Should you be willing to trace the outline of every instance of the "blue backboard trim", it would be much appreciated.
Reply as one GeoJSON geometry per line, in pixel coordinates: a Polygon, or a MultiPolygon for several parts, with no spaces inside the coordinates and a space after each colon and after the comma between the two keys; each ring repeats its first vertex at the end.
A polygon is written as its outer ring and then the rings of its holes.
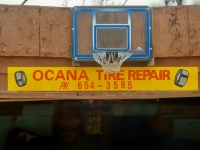
{"type": "Polygon", "coordinates": [[[145,12],[146,14],[146,53],[144,54],[132,54],[129,59],[145,59],[149,58],[151,54],[150,52],[151,40],[150,42],[151,36],[151,30],[150,13],[150,9],[147,7],[100,7],[74,7],[73,14],[73,24],[72,28],[73,34],[73,44],[72,49],[73,47],[72,54],[75,60],[88,59],[88,60],[93,59],[93,54],[78,54],[78,30],[77,17],[78,13],[83,12],[91,12],[92,14],[93,29],[90,30],[92,30],[93,40],[93,45],[92,49],[95,50],[108,50],[106,49],[102,48],[98,48],[95,43],[96,43],[96,32],[97,28],[106,28],[110,27],[119,28],[126,28],[128,33],[127,36],[127,45],[126,49],[114,48],[110,48],[109,50],[131,50],[131,13],[134,12],[145,12]],[[99,12],[105,12],[107,11],[120,11],[127,12],[128,18],[127,23],[119,24],[96,24],[96,13],[99,12]]]}
{"type": "Polygon", "coordinates": [[[131,37],[130,32],[130,27],[129,25],[119,24],[105,24],[101,25],[97,24],[99,25],[94,25],[93,44],[93,48],[94,52],[96,50],[105,50],[103,51],[108,50],[131,50],[131,44],[130,37],[131,39],[130,35],[131,37]],[[126,30],[126,34],[127,40],[126,47],[124,48],[112,48],[106,47],[108,48],[98,48],[97,43],[97,29],[101,29],[102,28],[108,29],[110,28],[114,29],[115,28],[123,29],[124,27],[126,30]]]}

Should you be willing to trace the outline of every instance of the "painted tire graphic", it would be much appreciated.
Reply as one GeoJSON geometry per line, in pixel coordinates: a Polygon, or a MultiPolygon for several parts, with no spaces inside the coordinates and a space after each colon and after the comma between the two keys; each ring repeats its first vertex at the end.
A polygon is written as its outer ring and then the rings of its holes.
{"type": "Polygon", "coordinates": [[[22,71],[19,71],[15,72],[15,80],[18,86],[21,87],[26,85],[27,83],[27,79],[26,74],[22,71]]]}
{"type": "Polygon", "coordinates": [[[186,86],[185,85],[187,82],[189,76],[189,72],[186,70],[181,69],[179,70],[178,70],[177,74],[176,74],[174,82],[175,84],[176,85],[180,87],[186,86]]]}

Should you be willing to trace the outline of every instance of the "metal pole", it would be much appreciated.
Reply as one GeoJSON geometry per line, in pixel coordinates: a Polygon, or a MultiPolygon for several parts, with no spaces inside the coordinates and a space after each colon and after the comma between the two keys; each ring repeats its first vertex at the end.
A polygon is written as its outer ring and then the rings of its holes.
{"type": "Polygon", "coordinates": [[[22,4],[20,5],[23,5],[29,0],[24,0],[22,4]]]}

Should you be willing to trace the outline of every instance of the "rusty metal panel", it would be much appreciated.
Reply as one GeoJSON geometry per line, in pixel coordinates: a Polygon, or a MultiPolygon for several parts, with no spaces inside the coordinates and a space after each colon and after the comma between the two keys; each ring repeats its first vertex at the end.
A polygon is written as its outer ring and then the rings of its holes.
{"type": "Polygon", "coordinates": [[[189,6],[177,6],[175,7],[167,7],[153,8],[153,25],[154,43],[155,57],[175,57],[190,56],[191,54],[188,37],[188,18],[187,13],[188,15],[187,7],[189,6]]]}
{"type": "Polygon", "coordinates": [[[189,6],[188,9],[188,23],[189,27],[188,32],[189,35],[188,36],[190,46],[191,56],[200,56],[200,14],[199,16],[200,12],[200,6],[189,6]]]}
{"type": "Polygon", "coordinates": [[[39,32],[38,13],[38,7],[33,7],[25,6],[27,7],[19,6],[11,6],[1,5],[0,8],[0,56],[39,56],[39,44],[38,46],[39,40],[39,32]]]}
{"type": "Polygon", "coordinates": [[[39,37],[40,41],[40,56],[45,57],[65,57],[69,58],[70,57],[70,53],[71,35],[71,8],[67,8],[45,7],[40,7],[39,10],[40,33],[39,37]]]}

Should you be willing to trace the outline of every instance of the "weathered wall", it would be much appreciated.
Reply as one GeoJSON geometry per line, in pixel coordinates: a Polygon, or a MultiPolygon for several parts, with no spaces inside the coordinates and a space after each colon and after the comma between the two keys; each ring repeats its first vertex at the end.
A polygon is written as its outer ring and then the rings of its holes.
{"type": "Polygon", "coordinates": [[[173,57],[194,56],[200,56],[200,14],[199,16],[200,10],[200,6],[180,6],[178,7],[171,7],[153,8],[153,25],[154,43],[155,57],[173,57]]]}
{"type": "MultiPolygon", "coordinates": [[[[70,52],[69,47],[72,42],[71,39],[72,30],[71,29],[71,8],[55,7],[22,6],[0,5],[0,56],[29,56],[52,57],[61,57],[70,58],[70,52]]],[[[155,57],[171,57],[194,56],[200,56],[200,15],[199,17],[200,10],[200,6],[177,6],[175,7],[163,7],[153,8],[152,14],[153,20],[153,34],[155,57]]]]}
{"type": "MultiPolygon", "coordinates": [[[[150,98],[179,97],[200,97],[200,91],[192,92],[188,91],[184,92],[31,92],[8,92],[8,86],[7,67],[21,67],[19,66],[28,67],[63,67],[72,66],[72,62],[70,58],[70,54],[69,45],[72,43],[71,38],[71,8],[46,7],[30,6],[14,6],[0,5],[0,97],[1,101],[7,101],[7,99],[12,99],[12,101],[27,99],[31,100],[46,99],[127,99],[150,98]]],[[[171,7],[153,8],[153,35],[155,55],[155,63],[157,67],[176,66],[195,66],[200,68],[200,14],[200,6],[179,6],[175,7],[171,7]]],[[[125,62],[122,66],[146,66],[147,64],[143,62],[125,62]]],[[[100,66],[95,62],[85,62],[80,64],[83,66],[100,66]]]]}
{"type": "Polygon", "coordinates": [[[0,56],[27,56],[50,57],[64,57],[69,58],[69,46],[71,42],[71,8],[42,7],[34,6],[14,6],[0,5],[0,56]]]}

